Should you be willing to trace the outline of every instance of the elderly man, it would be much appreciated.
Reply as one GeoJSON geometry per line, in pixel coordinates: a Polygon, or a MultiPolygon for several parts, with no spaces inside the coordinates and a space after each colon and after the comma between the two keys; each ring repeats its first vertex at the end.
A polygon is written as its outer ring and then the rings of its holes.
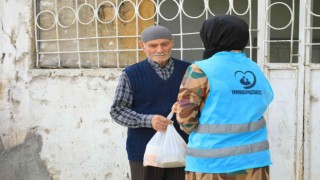
{"type": "MultiPolygon", "coordinates": [[[[110,114],[117,123],[128,128],[126,146],[131,172],[131,176],[132,180],[180,180],[184,179],[184,167],[174,168],[160,168],[147,166],[143,166],[143,158],[146,146],[149,141],[157,131],[165,131],[168,124],[173,123],[165,117],[170,113],[172,106],[176,100],[181,81],[189,63],[172,58],[171,54],[174,43],[173,37],[171,33],[166,27],[160,26],[151,26],[142,31],[140,44],[147,57],[144,61],[135,64],[126,68],[123,72],[116,90],[114,101],[111,108],[110,114]]],[[[187,135],[181,131],[174,116],[172,119],[177,130],[186,142],[187,140],[187,135]]]]}

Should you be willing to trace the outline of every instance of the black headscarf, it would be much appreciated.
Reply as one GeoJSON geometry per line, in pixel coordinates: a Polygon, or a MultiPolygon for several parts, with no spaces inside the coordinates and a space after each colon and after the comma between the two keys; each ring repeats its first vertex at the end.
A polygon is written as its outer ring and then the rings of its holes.
{"type": "Polygon", "coordinates": [[[218,15],[220,16],[215,16],[205,21],[204,22],[200,31],[200,34],[205,50],[203,54],[203,58],[205,59],[209,58],[216,53],[221,51],[240,50],[244,49],[248,41],[249,35],[249,31],[247,23],[243,20],[235,16],[229,15],[218,15]]]}

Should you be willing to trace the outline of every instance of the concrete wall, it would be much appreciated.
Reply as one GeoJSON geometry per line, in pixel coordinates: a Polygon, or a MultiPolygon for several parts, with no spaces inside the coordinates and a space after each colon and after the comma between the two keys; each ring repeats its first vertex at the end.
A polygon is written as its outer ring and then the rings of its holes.
{"type": "Polygon", "coordinates": [[[26,180],[65,179],[129,179],[127,160],[125,150],[125,143],[126,130],[112,121],[108,113],[121,69],[95,69],[89,70],[73,69],[61,70],[33,69],[35,59],[34,54],[33,36],[34,32],[32,1],[23,0],[19,1],[9,0],[11,1],[0,1],[0,38],[1,42],[0,65],[0,180],[7,180],[21,179],[26,180]]]}

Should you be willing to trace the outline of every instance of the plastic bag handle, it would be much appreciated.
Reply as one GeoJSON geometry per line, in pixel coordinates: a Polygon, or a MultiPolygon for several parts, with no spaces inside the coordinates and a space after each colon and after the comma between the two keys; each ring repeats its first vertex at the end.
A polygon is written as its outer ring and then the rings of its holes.
{"type": "Polygon", "coordinates": [[[174,112],[172,110],[167,117],[167,119],[171,120],[171,119],[173,116],[174,112]]]}

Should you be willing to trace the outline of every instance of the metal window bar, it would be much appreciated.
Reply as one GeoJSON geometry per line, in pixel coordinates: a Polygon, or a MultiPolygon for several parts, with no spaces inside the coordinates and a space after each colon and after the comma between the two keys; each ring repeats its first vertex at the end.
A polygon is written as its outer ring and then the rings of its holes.
{"type": "MultiPolygon", "coordinates": [[[[180,38],[180,46],[173,48],[173,51],[179,51],[182,60],[184,57],[185,51],[203,50],[203,46],[186,48],[184,45],[186,36],[195,35],[199,34],[198,29],[196,26],[194,32],[184,32],[184,29],[182,25],[184,21],[182,17],[186,17],[190,19],[198,19],[202,17],[208,18],[215,15],[209,6],[210,1],[206,0],[200,1],[204,6],[201,13],[199,15],[193,16],[185,9],[183,5],[186,1],[184,0],[171,0],[177,6],[178,10],[176,14],[173,18],[166,18],[161,10],[161,8],[165,2],[170,0],[122,0],[111,1],[85,0],[81,5],[79,1],[68,0],[63,2],[73,2],[74,6],[69,6],[65,5],[58,9],[59,0],[50,0],[55,2],[52,4],[55,6],[53,10],[40,6],[41,3],[49,2],[49,0],[34,0],[35,6],[34,12],[35,22],[36,51],[37,55],[36,63],[36,67],[42,68],[40,55],[56,55],[58,64],[56,68],[63,68],[61,64],[61,54],[74,54],[77,59],[77,67],[82,68],[84,67],[82,63],[82,54],[87,53],[96,53],[97,63],[93,67],[101,68],[101,58],[99,53],[116,53],[116,67],[123,67],[119,60],[120,56],[119,53],[124,52],[135,52],[135,62],[139,62],[139,52],[141,52],[138,42],[140,35],[138,32],[139,28],[138,20],[143,21],[155,18],[155,24],[159,24],[159,20],[168,21],[179,20],[179,33],[174,33],[173,35],[180,38]],[[118,28],[120,23],[127,23],[132,21],[135,20],[135,34],[131,35],[121,35],[118,28]],[[155,13],[150,17],[143,17],[140,13],[140,7],[142,3],[147,1],[153,3],[155,7],[155,13]],[[113,23],[115,23],[115,35],[100,36],[98,32],[98,24],[100,23],[106,25],[113,23]],[[98,17],[99,9],[103,5],[107,5],[113,9],[112,19],[107,21],[103,21],[98,17]],[[126,3],[130,4],[134,10],[134,14],[130,20],[122,19],[119,13],[121,6],[126,3]],[[83,37],[80,34],[80,25],[85,26],[93,22],[95,26],[95,36],[83,37]],[[135,48],[121,48],[119,38],[136,38],[135,48]],[[115,39],[115,46],[111,49],[101,49],[98,41],[104,39],[115,39]],[[62,37],[59,33],[59,29],[67,30],[71,26],[75,25],[76,37],[62,37]],[[89,8],[93,13],[92,18],[87,22],[82,21],[79,14],[84,8],[89,8]],[[59,18],[62,15],[63,11],[69,11],[74,18],[68,25],[63,24],[59,18]],[[91,40],[95,41],[95,49],[91,49],[85,50],[81,49],[81,40],[91,40]],[[77,48],[72,50],[61,47],[60,42],[75,42],[77,48]],[[56,43],[56,50],[48,50],[40,46],[41,43],[56,43]],[[56,38],[46,38],[41,36],[41,33],[48,31],[55,31],[56,38]],[[41,22],[41,18],[46,14],[48,19],[54,22],[45,28],[41,22]]],[[[257,50],[259,47],[252,45],[252,32],[258,32],[258,29],[252,28],[252,0],[248,0],[246,10],[243,12],[239,12],[235,9],[233,0],[229,0],[229,6],[227,12],[224,14],[231,14],[241,16],[248,15],[249,19],[250,37],[250,44],[245,48],[249,49],[249,55],[252,59],[253,49],[257,50]]]]}
{"type": "Polygon", "coordinates": [[[304,44],[308,53],[306,59],[306,65],[310,65],[315,69],[320,69],[320,63],[319,65],[320,59],[320,57],[315,57],[311,54],[313,54],[313,47],[318,46],[320,47],[319,37],[313,37],[315,36],[313,32],[315,30],[319,30],[320,32],[320,27],[317,27],[313,25],[312,20],[314,18],[320,18],[320,14],[315,13],[312,9],[312,7],[316,6],[320,6],[313,0],[306,0],[304,4],[305,4],[306,13],[307,13],[310,18],[309,21],[310,21],[305,28],[306,32],[306,40],[304,44]],[[313,42],[312,41],[316,39],[318,40],[313,42]],[[318,63],[316,64],[315,65],[316,60],[317,60],[318,63]],[[314,58],[318,58],[318,59],[312,59],[314,58]]]}
{"type": "MultiPolygon", "coordinates": [[[[270,32],[268,31],[273,30],[280,31],[285,30],[288,28],[290,28],[290,39],[281,39],[273,40],[271,36],[270,38],[270,35],[264,40],[270,50],[270,47],[271,43],[277,43],[286,42],[290,43],[289,56],[289,61],[290,65],[288,66],[292,67],[297,66],[293,64],[293,57],[299,55],[293,53],[293,46],[294,42],[301,42],[298,40],[294,40],[294,36],[293,38],[294,32],[294,24],[295,20],[294,17],[295,13],[294,10],[295,4],[294,0],[293,0],[291,4],[292,4],[292,7],[291,7],[287,4],[283,2],[273,2],[269,4],[268,5],[266,8],[266,22],[268,30],[266,28],[265,32],[270,32]],[[281,27],[277,27],[273,26],[271,20],[271,16],[272,8],[276,6],[283,6],[289,10],[290,14],[289,20],[287,24],[285,26],[281,27]]],[[[268,59],[269,63],[271,59],[270,58],[271,53],[269,52],[267,56],[269,57],[268,59]]]]}

